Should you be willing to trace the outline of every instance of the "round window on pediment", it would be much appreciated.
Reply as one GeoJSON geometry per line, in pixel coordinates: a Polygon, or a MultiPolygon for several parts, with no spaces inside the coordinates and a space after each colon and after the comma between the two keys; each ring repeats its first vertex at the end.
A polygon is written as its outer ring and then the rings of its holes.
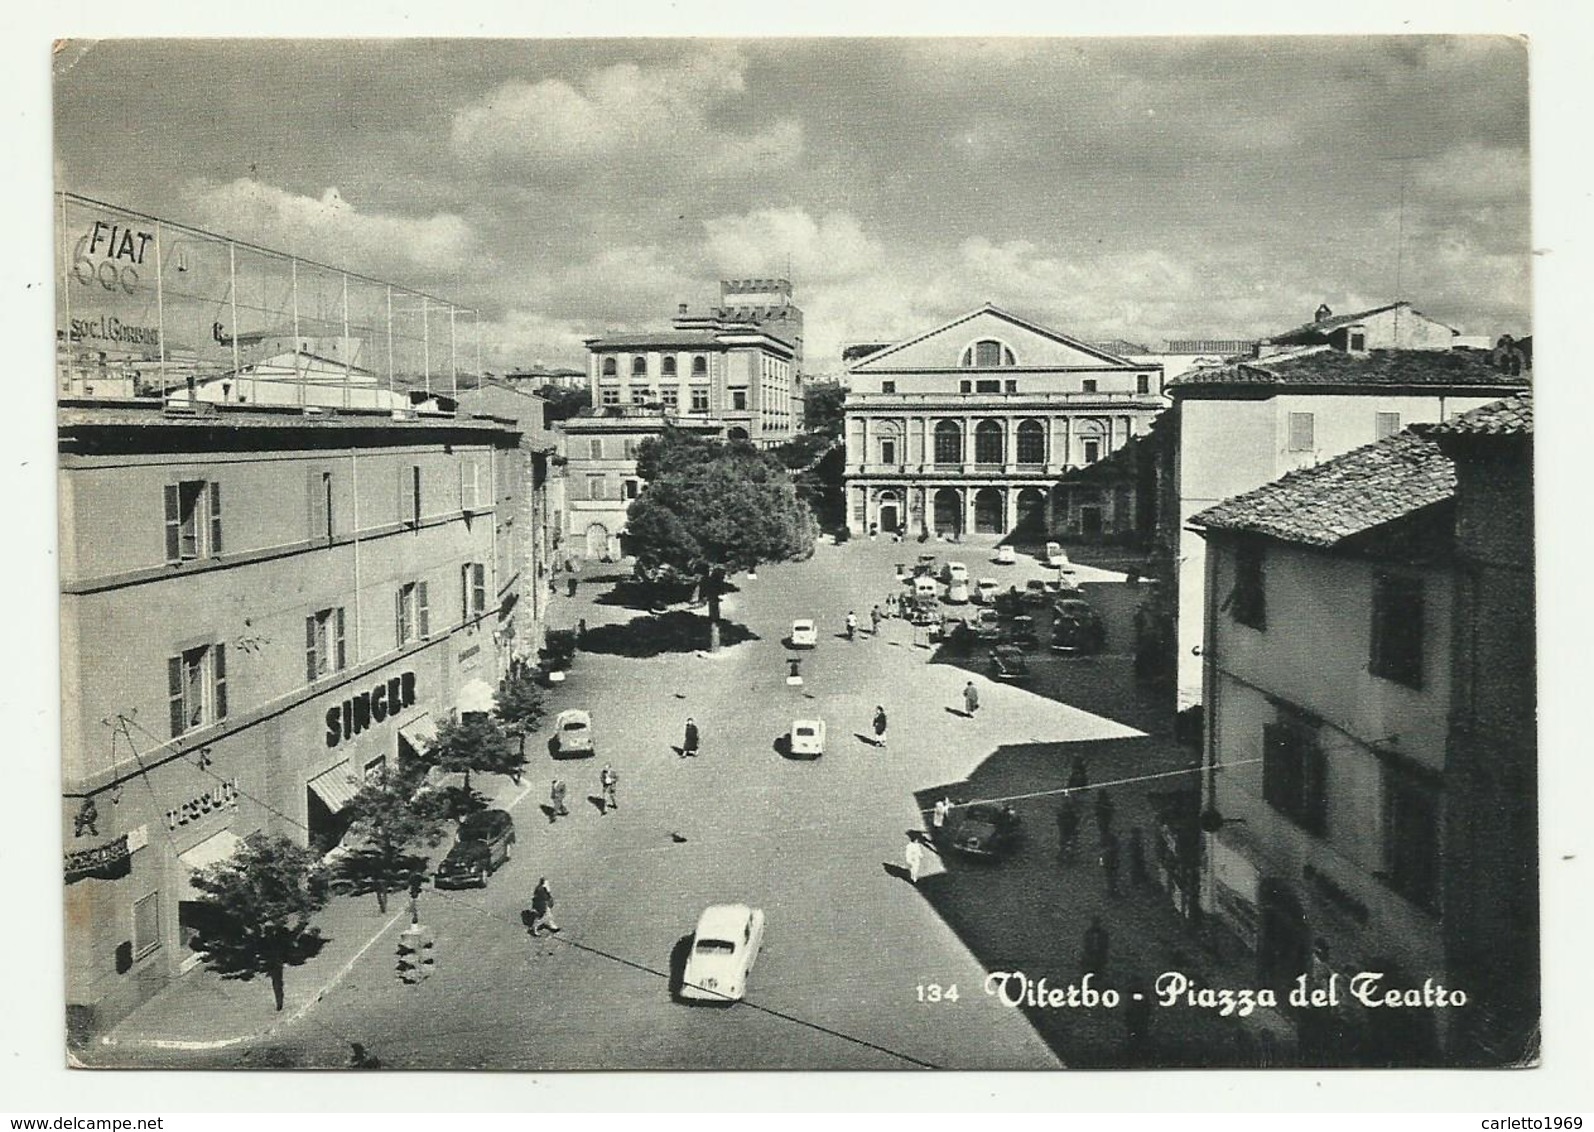
{"type": "Polygon", "coordinates": [[[1004,344],[994,339],[986,339],[974,343],[964,351],[960,363],[963,368],[993,368],[1016,365],[1016,361],[1012,350],[1004,344]]]}

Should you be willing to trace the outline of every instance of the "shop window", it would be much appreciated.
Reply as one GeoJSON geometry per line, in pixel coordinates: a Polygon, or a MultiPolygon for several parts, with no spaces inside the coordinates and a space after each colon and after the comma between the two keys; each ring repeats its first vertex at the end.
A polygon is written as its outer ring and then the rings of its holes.
{"type": "Polygon", "coordinates": [[[609,388],[601,390],[601,404],[608,406],[619,405],[619,393],[618,389],[609,388]]]}
{"type": "Polygon", "coordinates": [[[306,617],[306,647],[307,679],[310,684],[332,672],[341,671],[346,667],[345,607],[336,607],[318,611],[306,617]]]}
{"type": "Polygon", "coordinates": [[[1310,728],[1304,723],[1291,721],[1264,725],[1263,792],[1265,801],[1276,811],[1306,831],[1320,836],[1325,833],[1327,808],[1325,758],[1310,728]]]}
{"type": "Polygon", "coordinates": [[[1315,416],[1311,413],[1289,413],[1288,418],[1288,451],[1305,452],[1313,451],[1315,447],[1315,416]]]}
{"type": "Polygon", "coordinates": [[[691,412],[706,412],[709,408],[709,391],[707,387],[694,386],[691,390],[691,412]]]}
{"type": "Polygon", "coordinates": [[[175,737],[208,726],[225,718],[227,714],[226,673],[226,646],[220,642],[188,649],[168,659],[169,719],[171,734],[175,737]]]}
{"type": "Polygon", "coordinates": [[[308,510],[308,532],[311,540],[330,542],[334,536],[332,500],[332,472],[323,470],[313,470],[308,473],[307,488],[308,510]]]}
{"type": "Polygon", "coordinates": [[[171,563],[218,556],[222,552],[221,492],[219,483],[200,479],[164,485],[165,540],[166,560],[171,563]]]}
{"type": "Polygon", "coordinates": [[[422,513],[422,485],[420,465],[406,465],[399,467],[398,473],[399,521],[412,527],[419,527],[422,513]]]}
{"type": "Polygon", "coordinates": [[[1390,759],[1384,763],[1384,878],[1389,885],[1410,901],[1427,910],[1437,910],[1439,901],[1440,817],[1439,785],[1435,779],[1407,764],[1390,759]]]}
{"type": "Polygon", "coordinates": [[[487,585],[485,564],[477,563],[464,563],[461,570],[462,580],[462,598],[463,620],[467,621],[484,616],[487,610],[487,585]]]}
{"type": "Polygon", "coordinates": [[[132,949],[135,958],[141,958],[153,952],[160,944],[160,895],[157,890],[134,901],[132,909],[132,949]]]}
{"type": "Polygon", "coordinates": [[[1382,440],[1400,431],[1400,414],[1396,412],[1380,412],[1375,414],[1375,440],[1382,440]]]}
{"type": "Polygon", "coordinates": [[[422,580],[402,585],[396,592],[396,638],[398,647],[429,636],[429,609],[427,583],[422,580]]]}
{"type": "Polygon", "coordinates": [[[1224,605],[1235,621],[1261,631],[1266,628],[1265,558],[1263,546],[1246,543],[1235,548],[1235,582],[1224,605]]]}
{"type": "Polygon", "coordinates": [[[1376,676],[1414,688],[1421,688],[1423,683],[1424,639],[1424,597],[1422,579],[1395,575],[1378,575],[1374,580],[1370,670],[1376,676]]]}

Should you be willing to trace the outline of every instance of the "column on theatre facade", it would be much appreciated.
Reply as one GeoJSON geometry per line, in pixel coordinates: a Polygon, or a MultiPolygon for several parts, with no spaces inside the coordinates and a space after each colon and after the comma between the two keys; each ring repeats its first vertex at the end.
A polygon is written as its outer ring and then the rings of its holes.
{"type": "Polygon", "coordinates": [[[966,466],[974,463],[974,417],[965,415],[962,421],[962,458],[961,463],[966,466]]]}
{"type": "Polygon", "coordinates": [[[1015,483],[1010,483],[1004,487],[1004,534],[1012,532],[1017,526],[1018,518],[1018,499],[1019,489],[1015,483]]]}

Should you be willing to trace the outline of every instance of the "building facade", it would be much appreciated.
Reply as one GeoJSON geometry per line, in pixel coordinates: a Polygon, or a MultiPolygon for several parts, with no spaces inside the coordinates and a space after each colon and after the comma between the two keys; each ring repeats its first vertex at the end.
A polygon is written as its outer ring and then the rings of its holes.
{"type": "Polygon", "coordinates": [[[673,427],[708,437],[726,436],[726,423],[706,416],[678,416],[640,406],[612,406],[592,410],[560,423],[564,464],[564,502],[566,518],[566,547],[571,558],[610,562],[625,556],[623,541],[629,504],[640,495],[645,482],[637,475],[637,452],[643,441],[673,427]]]}
{"type": "Polygon", "coordinates": [[[1258,985],[1289,989],[1303,975],[1316,987],[1339,975],[1339,1006],[1298,1012],[1302,1055],[1307,1064],[1440,1064],[1460,1009],[1383,1009],[1358,1002],[1350,981],[1363,972],[1381,972],[1383,990],[1437,985],[1467,990],[1451,971],[1445,944],[1445,815],[1454,803],[1447,747],[1453,699],[1452,652],[1457,637],[1454,467],[1434,443],[1406,431],[1212,507],[1191,520],[1208,540],[1204,666],[1206,810],[1203,902],[1256,957],[1258,985]]]}
{"type": "Polygon", "coordinates": [[[1256,356],[1263,357],[1305,346],[1326,345],[1342,352],[1359,353],[1371,350],[1450,350],[1457,344],[1458,330],[1416,311],[1408,301],[1399,301],[1376,308],[1336,316],[1326,304],[1318,307],[1311,322],[1286,332],[1263,339],[1257,345],[1256,356]]]}
{"type": "Polygon", "coordinates": [[[1525,388],[1528,378],[1499,370],[1487,353],[1446,349],[1341,351],[1330,345],[1312,345],[1283,354],[1193,370],[1168,385],[1173,407],[1158,423],[1153,437],[1159,584],[1176,623],[1165,636],[1175,644],[1164,665],[1174,674],[1179,711],[1201,702],[1205,542],[1187,529],[1191,516],[1219,502],[1418,423],[1441,421],[1525,388]]]}
{"type": "Polygon", "coordinates": [[[500,544],[499,510],[520,495],[515,430],[491,421],[436,415],[349,412],[319,415],[251,407],[63,402],[59,414],[63,790],[68,1017],[76,1041],[108,1026],[199,959],[189,945],[206,910],[188,881],[194,870],[229,858],[241,838],[262,830],[323,851],[343,836],[347,803],[363,781],[424,748],[437,723],[462,705],[482,711],[508,661],[507,643],[522,636],[514,563],[500,544]]]}
{"type": "Polygon", "coordinates": [[[1133,480],[1072,488],[1058,482],[1071,470],[1100,462],[1143,433],[1166,404],[1161,367],[1130,362],[988,305],[941,326],[861,357],[848,369],[845,417],[847,515],[849,530],[959,536],[965,532],[1093,537],[1134,529],[1133,480]]]}

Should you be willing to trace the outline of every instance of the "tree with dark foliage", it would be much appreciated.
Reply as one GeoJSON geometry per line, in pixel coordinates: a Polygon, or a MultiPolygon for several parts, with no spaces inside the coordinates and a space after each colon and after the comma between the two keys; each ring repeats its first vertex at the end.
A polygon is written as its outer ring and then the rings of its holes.
{"type": "Polygon", "coordinates": [[[445,720],[438,725],[436,734],[424,755],[425,759],[445,772],[464,774],[464,790],[467,795],[471,792],[470,776],[473,772],[513,774],[519,772],[526,762],[524,752],[512,746],[503,728],[496,719],[485,713],[468,713],[458,720],[445,720]]]}
{"type": "Polygon", "coordinates": [[[366,842],[340,863],[341,871],[362,890],[369,889],[375,891],[380,911],[386,913],[388,892],[404,890],[420,862],[408,850],[419,842],[436,845],[442,835],[442,822],[412,803],[409,792],[396,781],[384,779],[364,785],[349,803],[348,812],[352,830],[366,842]]]}
{"type": "MultiPolygon", "coordinates": [[[[525,744],[527,735],[537,729],[545,714],[544,693],[526,669],[518,668],[500,683],[496,700],[495,715],[503,730],[517,741],[521,764],[525,762],[525,744]]],[[[512,771],[518,782],[519,767],[512,771]]]]}
{"type": "Polygon", "coordinates": [[[213,914],[201,918],[193,945],[207,967],[228,979],[250,981],[260,974],[269,977],[277,1012],[284,1006],[284,972],[287,967],[300,965],[320,952],[326,941],[309,920],[325,904],[326,894],[314,853],[283,838],[257,833],[245,839],[233,858],[197,871],[191,879],[213,914]]]}
{"type": "Polygon", "coordinates": [[[651,582],[674,578],[694,578],[708,609],[711,651],[719,646],[720,599],[729,573],[753,570],[762,563],[800,558],[811,554],[818,532],[810,509],[798,496],[788,473],[774,457],[744,442],[720,442],[668,429],[660,437],[646,439],[638,450],[638,473],[647,485],[628,511],[627,525],[639,575],[651,582]]]}

